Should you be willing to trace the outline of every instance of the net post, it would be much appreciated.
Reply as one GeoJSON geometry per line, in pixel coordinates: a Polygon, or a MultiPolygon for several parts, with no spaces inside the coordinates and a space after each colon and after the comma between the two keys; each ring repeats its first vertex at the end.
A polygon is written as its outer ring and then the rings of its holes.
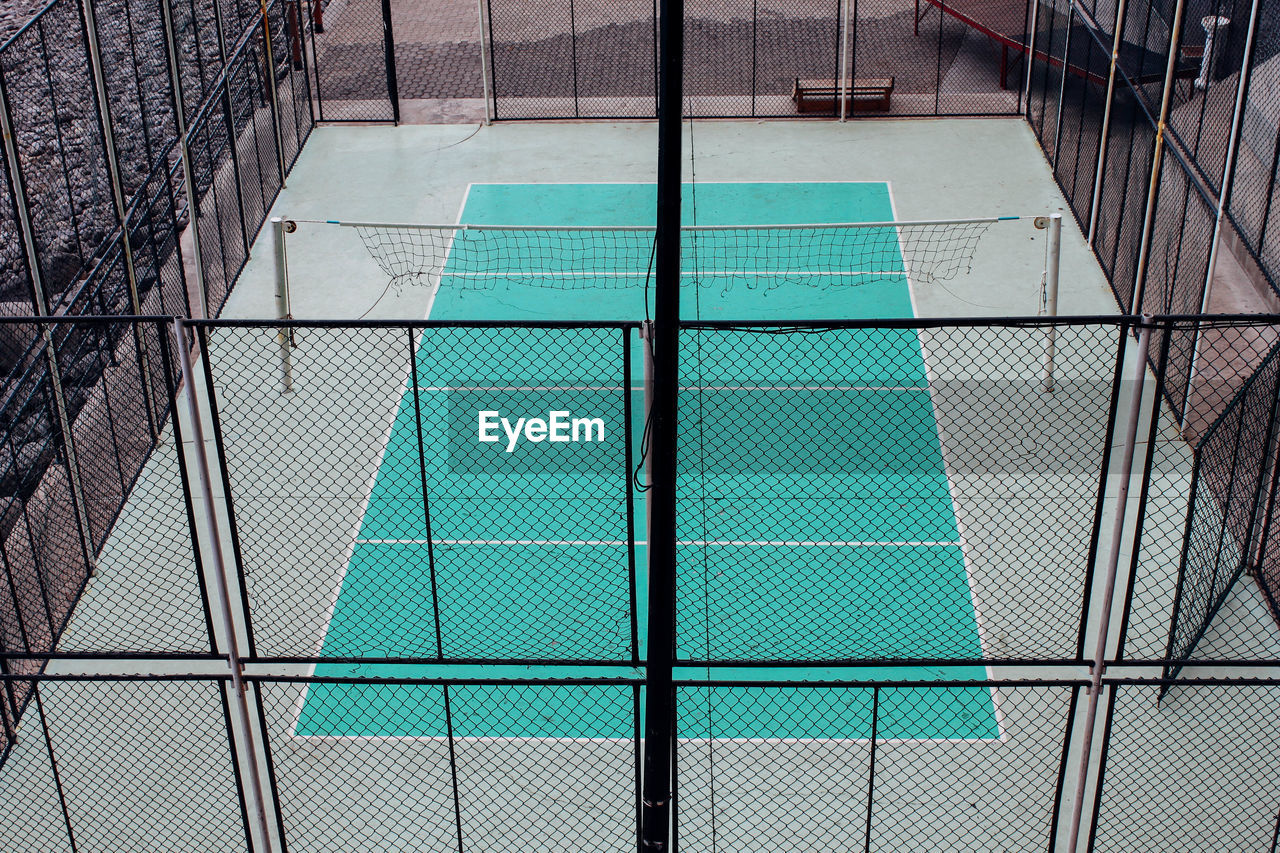
{"type": "MultiPolygon", "coordinates": [[[[1058,305],[1062,218],[1060,213],[1049,214],[1045,223],[1048,233],[1048,240],[1045,275],[1045,313],[1051,320],[1058,317],[1058,305]]],[[[1048,337],[1044,363],[1043,382],[1043,390],[1047,393],[1053,392],[1055,388],[1054,376],[1056,352],[1056,325],[1050,325],[1048,329],[1048,337]]]]}
{"type": "Polygon", "coordinates": [[[1153,319],[1145,314],[1142,318],[1138,345],[1134,361],[1134,376],[1118,483],[1114,518],[1094,654],[1090,662],[1090,683],[1087,689],[1088,703],[1084,718],[1071,823],[1066,851],[1078,851],[1086,788],[1089,781],[1091,756],[1102,688],[1112,613],[1125,529],[1129,487],[1132,474],[1139,426],[1144,408],[1144,388],[1153,319]]]}
{"type": "MultiPolygon", "coordinates": [[[[292,319],[288,287],[287,258],[285,244],[285,234],[296,231],[296,223],[278,216],[271,218],[276,310],[278,319],[288,321],[292,319]]],[[[277,332],[277,338],[281,362],[281,371],[282,391],[286,393],[292,391],[292,368],[291,363],[292,333],[290,327],[282,325],[277,332]]]]}

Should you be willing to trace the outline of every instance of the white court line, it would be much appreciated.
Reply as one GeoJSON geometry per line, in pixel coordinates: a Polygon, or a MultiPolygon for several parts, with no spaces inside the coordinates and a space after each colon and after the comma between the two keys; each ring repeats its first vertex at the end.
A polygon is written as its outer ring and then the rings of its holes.
{"type": "MultiPolygon", "coordinates": [[[[678,390],[687,391],[840,391],[871,392],[927,392],[931,390],[926,386],[823,385],[735,385],[687,386],[681,385],[678,390]]],[[[553,391],[620,391],[624,389],[622,385],[540,386],[460,385],[448,386],[419,386],[418,390],[434,392],[471,391],[544,392],[553,391]]],[[[625,389],[635,392],[643,391],[645,387],[632,385],[625,389]]]]}
{"type": "MultiPolygon", "coordinates": [[[[830,547],[951,547],[960,545],[960,541],[887,541],[835,540],[824,541],[784,540],[677,540],[677,545],[696,546],[830,547]]],[[[535,539],[515,540],[407,539],[355,539],[356,544],[414,544],[455,545],[593,545],[624,546],[628,544],[628,540],[563,540],[535,539]]],[[[647,540],[635,540],[635,545],[647,545],[647,540]]]]}
{"type": "MultiPolygon", "coordinates": [[[[455,272],[446,271],[442,263],[441,270],[437,275],[442,279],[453,278],[485,280],[494,279],[615,278],[650,279],[652,274],[646,271],[618,270],[602,270],[562,271],[536,270],[497,272],[482,271],[478,272],[459,271],[455,272]]],[[[846,278],[888,276],[906,277],[905,270],[861,270],[757,269],[748,270],[726,269],[722,270],[682,271],[681,278],[708,277],[753,278],[800,276],[846,278]]]]}

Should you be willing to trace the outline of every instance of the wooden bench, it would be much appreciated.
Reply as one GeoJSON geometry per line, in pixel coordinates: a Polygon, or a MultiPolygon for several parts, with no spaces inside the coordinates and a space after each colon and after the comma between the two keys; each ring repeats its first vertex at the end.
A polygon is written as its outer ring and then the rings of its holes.
{"type": "MultiPolygon", "coordinates": [[[[894,85],[894,77],[880,78],[854,78],[847,87],[845,93],[851,112],[887,112],[890,108],[890,100],[894,85]]],[[[833,112],[838,109],[839,87],[833,79],[807,79],[795,78],[791,98],[796,103],[798,112],[833,112]]]]}

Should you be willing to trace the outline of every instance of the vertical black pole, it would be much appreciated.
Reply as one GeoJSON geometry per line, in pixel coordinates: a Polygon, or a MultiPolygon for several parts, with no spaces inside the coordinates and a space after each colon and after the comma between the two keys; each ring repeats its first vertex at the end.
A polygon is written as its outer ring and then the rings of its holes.
{"type": "Polygon", "coordinates": [[[392,111],[393,122],[398,125],[400,121],[400,111],[391,6],[389,0],[382,0],[384,62],[386,77],[388,97],[392,111]]]}
{"type": "Polygon", "coordinates": [[[683,73],[683,0],[661,0],[658,154],[655,267],[654,384],[652,408],[652,466],[647,677],[643,794],[643,846],[648,851],[669,850],[674,706],[673,674],[676,543],[676,463],[681,194],[681,133],[683,73]]]}

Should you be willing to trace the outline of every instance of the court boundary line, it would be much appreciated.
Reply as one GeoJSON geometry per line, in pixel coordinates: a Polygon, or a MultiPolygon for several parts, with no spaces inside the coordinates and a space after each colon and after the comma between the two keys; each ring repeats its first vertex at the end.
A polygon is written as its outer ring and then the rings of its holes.
{"type": "MultiPolygon", "coordinates": [[[[962,547],[961,541],[935,540],[885,540],[879,541],[857,540],[677,540],[677,545],[691,546],[762,547],[852,547],[962,547]]],[[[625,540],[552,540],[548,539],[508,540],[395,539],[361,539],[357,537],[354,544],[375,545],[480,545],[505,546],[511,545],[624,546],[632,544],[625,540]]],[[[648,540],[636,540],[633,544],[648,546],[648,540]]]]}
{"type": "MultiPolygon", "coordinates": [[[[928,391],[935,424],[934,430],[937,437],[954,518],[960,539],[954,542],[920,543],[921,546],[935,544],[940,547],[959,547],[969,590],[970,605],[974,614],[976,631],[981,652],[983,644],[982,620],[973,594],[973,580],[964,546],[964,532],[955,499],[949,467],[947,466],[932,385],[927,350],[920,335],[923,330],[916,329],[916,337],[926,378],[926,387],[902,386],[899,391],[928,391]]],[[[303,687],[295,704],[295,713],[288,737],[299,740],[370,740],[440,740],[446,743],[451,739],[447,736],[316,735],[300,735],[296,734],[311,686],[316,682],[306,682],[303,687]]],[[[873,739],[876,744],[901,743],[976,742],[981,743],[1004,743],[1008,740],[997,686],[991,686],[985,691],[991,698],[997,732],[995,738],[959,738],[873,739]]],[[[649,185],[647,181],[624,182],[614,181],[574,181],[570,182],[467,182],[456,219],[459,225],[473,186],[571,186],[576,184],[619,185],[649,185]]],[[[346,561],[335,586],[327,609],[328,617],[318,642],[316,654],[318,658],[333,622],[333,613],[345,583],[356,544],[372,544],[372,541],[361,541],[358,531],[356,536],[345,549],[346,561]]],[[[710,183],[739,185],[762,184],[812,185],[841,184],[877,184],[885,187],[893,219],[898,220],[896,202],[891,181],[865,180],[829,181],[716,181],[710,183]]],[[[619,742],[631,745],[638,742],[636,738],[584,738],[525,737],[471,738],[454,736],[451,740],[456,743],[460,741],[524,743],[546,741],[561,742],[619,742]]],[[[360,523],[362,529],[376,482],[390,444],[390,439],[404,396],[403,390],[400,400],[393,408],[387,425],[383,447],[369,482],[362,504],[360,523]]],[[[756,739],[711,738],[687,739],[693,742],[707,742],[714,741],[751,743],[826,742],[844,743],[873,742],[872,738],[756,739]]],[[[905,279],[913,318],[918,316],[910,264],[901,244],[901,234],[895,234],[903,269],[893,271],[892,275],[905,279]]],[[[726,386],[722,388],[690,386],[681,390],[895,390],[888,386],[882,389],[870,386],[860,389],[855,387],[843,388],[837,386],[829,388],[796,388],[792,386],[768,387],[740,387],[726,386]]],[[[442,269],[429,293],[424,321],[429,319],[444,278],[453,241],[445,251],[442,269]]],[[[426,332],[426,328],[419,330],[415,338],[406,375],[400,384],[406,392],[416,364],[418,349],[426,332]]],[[[723,544],[744,546],[785,543],[742,541],[723,544]]],[[[860,545],[869,545],[910,547],[913,543],[856,543],[860,545]]],[[[722,544],[713,540],[692,540],[679,544],[708,545],[722,544]]],[[[991,665],[983,666],[990,681],[994,678],[991,665]]],[[[315,678],[315,670],[322,662],[311,663],[310,674],[315,678]]],[[[431,540],[437,544],[450,544],[446,541],[431,540]]],[[[867,275],[888,275],[868,271],[867,275]]],[[[621,385],[607,390],[623,390],[621,385]]],[[[438,390],[446,390],[449,386],[438,386],[438,390]]],[[[505,541],[499,541],[494,544],[512,544],[505,541]]],[[[644,389],[631,386],[631,391],[644,389]]],[[[626,541],[619,541],[618,545],[627,545],[626,541]]],[[[793,543],[798,547],[808,543],[793,543]]],[[[457,544],[466,544],[461,539],[457,544]]],[[[645,544],[638,541],[634,545],[645,544]]]]}
{"type": "MultiPolygon", "coordinates": [[[[943,438],[934,388],[934,372],[931,366],[929,351],[923,336],[925,329],[917,328],[913,334],[919,348],[926,386],[929,392],[930,409],[934,420],[934,431],[937,441],[956,529],[970,606],[974,616],[979,651],[985,658],[984,623],[974,592],[975,583],[966,546],[966,526],[962,521],[955,493],[951,468],[947,461],[947,454],[943,438]]],[[[913,319],[919,318],[915,284],[910,262],[901,243],[901,235],[897,233],[895,237],[899,246],[913,319]]],[[[1004,715],[998,692],[993,688],[990,692],[994,716],[1002,739],[1005,729],[1004,715]]],[[[896,196],[891,181],[886,178],[884,182],[887,189],[892,217],[895,221],[899,216],[896,204],[896,196]]],[[[994,674],[991,664],[984,665],[988,680],[994,680],[994,674]]]]}
{"type": "MultiPolygon", "coordinates": [[[[357,542],[364,525],[372,495],[388,451],[396,420],[417,367],[417,354],[427,330],[424,326],[411,335],[412,347],[400,382],[401,392],[399,400],[392,406],[383,437],[383,445],[376,464],[368,478],[361,504],[360,518],[355,535],[343,549],[344,559],[335,584],[330,594],[324,612],[324,625],[315,644],[314,656],[319,659],[333,623],[333,616],[351,566],[357,542]]],[[[295,711],[294,726],[300,721],[309,691],[309,683],[300,692],[295,711]]],[[[429,320],[439,288],[439,280],[429,294],[423,321],[429,320]]],[[[471,184],[467,185],[455,219],[460,223],[470,192],[471,184]]],[[[317,663],[311,663],[310,674],[314,677],[317,663]]],[[[447,262],[451,244],[445,256],[447,262]]]]}

